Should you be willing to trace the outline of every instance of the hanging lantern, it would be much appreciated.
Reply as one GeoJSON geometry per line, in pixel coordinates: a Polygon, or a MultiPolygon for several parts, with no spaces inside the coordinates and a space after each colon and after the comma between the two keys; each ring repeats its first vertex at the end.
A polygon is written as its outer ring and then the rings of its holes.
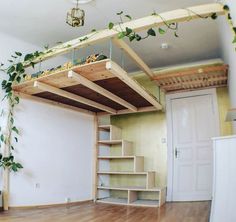
{"type": "Polygon", "coordinates": [[[78,7],[79,1],[77,0],[77,3],[76,8],[72,8],[67,14],[67,16],[66,23],[73,27],[79,27],[84,25],[85,14],[84,10],[83,10],[78,7]]]}

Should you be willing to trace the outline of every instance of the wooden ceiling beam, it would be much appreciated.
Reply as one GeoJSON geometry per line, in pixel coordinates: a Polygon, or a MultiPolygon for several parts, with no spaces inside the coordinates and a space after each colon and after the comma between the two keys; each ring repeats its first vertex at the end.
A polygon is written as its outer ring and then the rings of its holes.
{"type": "Polygon", "coordinates": [[[210,3],[212,4],[207,4],[196,6],[191,7],[184,9],[179,9],[165,12],[158,15],[153,15],[134,20],[125,23],[120,25],[116,25],[113,29],[105,29],[100,31],[94,32],[84,36],[53,47],[45,51],[41,56],[37,58],[32,61],[24,62],[24,67],[29,66],[31,62],[37,63],[55,56],[59,55],[64,54],[76,48],[80,48],[95,44],[99,42],[104,41],[117,36],[119,32],[123,30],[127,27],[131,28],[133,31],[137,32],[142,31],[148,29],[152,27],[156,27],[164,25],[164,23],[183,22],[195,19],[199,19],[203,16],[211,16],[214,12],[218,15],[224,15],[225,13],[222,4],[218,3],[210,3]],[[81,41],[81,39],[86,39],[85,41],[81,41]]]}
{"type": "Polygon", "coordinates": [[[62,97],[64,97],[77,102],[85,104],[89,106],[94,107],[98,109],[103,110],[110,113],[115,114],[116,114],[116,110],[104,105],[100,104],[96,102],[74,94],[58,88],[48,85],[38,81],[35,81],[34,83],[34,87],[38,88],[43,91],[45,91],[58,95],[62,97]]]}
{"type": "Polygon", "coordinates": [[[137,108],[131,104],[114,94],[98,85],[91,81],[79,74],[71,70],[71,71],[68,72],[68,78],[71,78],[75,80],[79,83],[96,92],[102,95],[119,104],[129,109],[130,110],[135,111],[133,112],[137,111],[137,108]]]}
{"type": "Polygon", "coordinates": [[[136,63],[138,67],[152,79],[154,75],[153,71],[148,67],[148,66],[134,50],[128,45],[125,41],[114,38],[113,41],[120,49],[124,50],[125,53],[136,63]]]}
{"type": "Polygon", "coordinates": [[[106,69],[108,70],[112,73],[118,78],[135,91],[145,99],[151,104],[158,110],[162,110],[162,105],[158,102],[154,96],[153,96],[148,92],[133,79],[129,76],[128,76],[127,72],[115,63],[111,61],[110,61],[106,63],[106,69]]]}
{"type": "Polygon", "coordinates": [[[97,114],[96,113],[88,110],[84,109],[69,105],[58,102],[43,98],[36,96],[31,95],[18,92],[15,91],[14,94],[21,98],[46,104],[54,106],[61,108],[78,112],[93,116],[97,114]]]}
{"type": "MultiPolygon", "coordinates": [[[[151,106],[148,107],[144,107],[138,108],[136,112],[134,113],[147,112],[154,112],[158,110],[155,107],[151,106]]],[[[128,114],[133,113],[135,112],[133,112],[128,109],[124,109],[122,110],[118,110],[116,114],[117,115],[128,114]]],[[[106,112],[98,112],[97,115],[100,116],[108,115],[112,115],[114,114],[110,114],[106,112]]]]}

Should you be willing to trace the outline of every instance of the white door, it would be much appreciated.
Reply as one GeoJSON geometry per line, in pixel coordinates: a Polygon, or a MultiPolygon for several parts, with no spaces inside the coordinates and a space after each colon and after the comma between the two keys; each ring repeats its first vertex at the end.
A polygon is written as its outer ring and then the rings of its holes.
{"type": "Polygon", "coordinates": [[[172,124],[173,146],[174,157],[173,174],[173,192],[172,197],[173,201],[189,201],[210,200],[212,196],[213,161],[212,143],[211,138],[218,135],[217,120],[218,117],[217,112],[214,110],[213,95],[202,95],[198,96],[174,99],[171,100],[172,116],[172,124]]]}

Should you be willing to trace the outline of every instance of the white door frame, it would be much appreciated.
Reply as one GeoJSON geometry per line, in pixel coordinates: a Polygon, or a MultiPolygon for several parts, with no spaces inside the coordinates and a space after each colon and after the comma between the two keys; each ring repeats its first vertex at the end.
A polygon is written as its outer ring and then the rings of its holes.
{"type": "Polygon", "coordinates": [[[197,96],[208,95],[212,95],[213,101],[213,107],[216,113],[216,116],[218,116],[218,118],[216,118],[216,124],[217,128],[216,130],[218,135],[215,136],[220,136],[220,127],[219,114],[217,96],[216,92],[216,88],[211,88],[213,89],[208,89],[195,91],[183,92],[171,94],[167,94],[166,97],[166,104],[167,124],[167,201],[173,201],[173,177],[174,157],[173,141],[172,122],[172,116],[171,101],[174,99],[188,97],[197,96]]]}

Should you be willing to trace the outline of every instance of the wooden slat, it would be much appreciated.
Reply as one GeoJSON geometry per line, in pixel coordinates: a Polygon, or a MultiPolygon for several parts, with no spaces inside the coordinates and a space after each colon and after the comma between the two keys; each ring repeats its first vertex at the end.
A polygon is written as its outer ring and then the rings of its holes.
{"type": "Polygon", "coordinates": [[[164,80],[168,78],[179,77],[184,77],[192,75],[200,75],[208,73],[217,72],[226,72],[228,68],[228,65],[219,65],[215,66],[211,66],[203,68],[191,68],[187,70],[181,70],[173,72],[171,72],[160,74],[154,76],[153,79],[157,81],[162,80],[164,80]],[[201,70],[201,72],[198,71],[201,70]]]}
{"type": "Polygon", "coordinates": [[[84,77],[77,73],[73,71],[69,71],[68,73],[68,77],[73,79],[77,81],[81,84],[94,91],[95,91],[100,94],[123,106],[133,111],[137,111],[137,108],[131,104],[124,100],[107,90],[98,85],[84,77]]]}
{"type": "Polygon", "coordinates": [[[137,64],[139,68],[151,78],[154,76],[153,72],[147,65],[139,56],[127,43],[122,40],[120,40],[116,38],[114,38],[113,41],[118,47],[124,50],[124,52],[128,54],[133,61],[137,64]]]}
{"type": "Polygon", "coordinates": [[[150,103],[158,110],[160,110],[162,109],[162,105],[156,100],[154,96],[150,95],[147,91],[134,80],[130,77],[128,75],[122,68],[115,63],[111,61],[110,61],[106,63],[106,68],[111,72],[117,77],[125,83],[130,87],[144,98],[150,103]]]}
{"type": "Polygon", "coordinates": [[[45,91],[64,97],[70,99],[74,101],[88,105],[108,112],[113,114],[117,113],[115,112],[117,111],[109,107],[98,103],[88,99],[82,97],[66,91],[40,82],[36,81],[34,83],[34,87],[36,87],[44,91],[45,91]]]}
{"type": "MultiPolygon", "coordinates": [[[[110,29],[105,29],[94,33],[94,32],[82,37],[75,39],[54,47],[48,50],[41,56],[33,61],[35,63],[42,61],[61,54],[65,54],[75,48],[80,48],[94,44],[114,37],[118,34],[116,30],[120,31],[128,27],[134,30],[135,32],[144,30],[150,28],[164,25],[162,18],[164,19],[166,23],[177,22],[181,22],[188,21],[191,19],[200,19],[201,16],[210,16],[214,13],[221,15],[225,14],[222,4],[218,3],[212,3],[210,4],[206,4],[197,6],[189,7],[189,10],[185,9],[179,9],[162,13],[160,13],[160,16],[149,16],[135,20],[130,21],[123,24],[115,26],[114,29],[108,30],[110,29]],[[89,38],[85,41],[80,40],[85,38],[89,38]]],[[[31,62],[25,62],[23,66],[29,66],[31,62]]]]}

